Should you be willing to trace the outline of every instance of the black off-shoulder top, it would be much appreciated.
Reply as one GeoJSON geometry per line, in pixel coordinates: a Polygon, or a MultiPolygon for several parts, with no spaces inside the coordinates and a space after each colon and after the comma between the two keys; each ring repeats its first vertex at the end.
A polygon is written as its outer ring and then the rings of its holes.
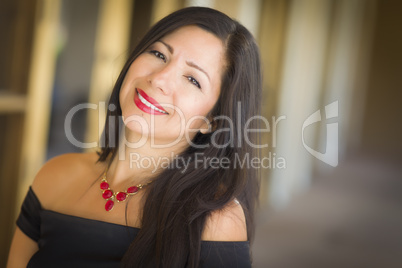
{"type": "MultiPolygon", "coordinates": [[[[120,267],[120,261],[140,229],[131,227],[73,216],[42,209],[39,200],[31,188],[30,188],[24,201],[16,225],[29,237],[38,243],[39,250],[31,257],[27,267],[40,268],[52,267],[99,268],[120,267]]],[[[249,242],[237,242],[201,241],[201,256],[200,267],[251,267],[249,242]]]]}

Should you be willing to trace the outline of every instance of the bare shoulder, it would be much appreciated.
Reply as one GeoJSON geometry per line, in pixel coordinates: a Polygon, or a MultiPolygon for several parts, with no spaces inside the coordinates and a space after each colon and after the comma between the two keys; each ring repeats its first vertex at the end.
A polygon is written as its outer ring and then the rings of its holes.
{"type": "Polygon", "coordinates": [[[53,158],[43,165],[43,166],[37,174],[33,182],[32,187],[33,190],[41,202],[42,206],[46,209],[52,208],[52,206],[61,194],[69,192],[70,189],[80,187],[86,181],[82,181],[82,178],[89,177],[88,175],[96,173],[100,169],[99,164],[96,164],[97,160],[97,153],[71,153],[58,156],[53,158]]]}
{"type": "Polygon", "coordinates": [[[207,219],[202,235],[202,240],[209,241],[247,241],[247,232],[246,221],[243,209],[237,200],[234,200],[228,204],[221,210],[213,211],[207,219]]]}

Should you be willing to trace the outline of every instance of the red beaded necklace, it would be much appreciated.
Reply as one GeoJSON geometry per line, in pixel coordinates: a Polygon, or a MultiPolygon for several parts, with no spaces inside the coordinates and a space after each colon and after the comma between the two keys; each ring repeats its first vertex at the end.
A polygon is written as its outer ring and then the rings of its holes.
{"type": "Polygon", "coordinates": [[[145,184],[139,184],[134,186],[130,186],[126,191],[120,192],[115,192],[111,189],[107,180],[107,169],[103,174],[100,185],[100,189],[102,190],[102,196],[106,201],[107,199],[105,206],[105,210],[108,211],[112,210],[114,206],[114,201],[121,202],[125,201],[129,196],[137,194],[139,190],[140,190],[145,186],[151,183],[152,181],[149,182],[145,184]]]}

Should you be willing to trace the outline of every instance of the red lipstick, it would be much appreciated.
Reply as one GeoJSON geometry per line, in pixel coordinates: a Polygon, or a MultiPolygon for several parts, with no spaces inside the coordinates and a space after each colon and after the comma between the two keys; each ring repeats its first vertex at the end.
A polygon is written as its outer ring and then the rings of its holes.
{"type": "Polygon", "coordinates": [[[141,110],[147,113],[151,114],[160,115],[165,115],[169,113],[155,100],[147,95],[144,91],[137,87],[134,96],[134,101],[137,107],[141,110]]]}

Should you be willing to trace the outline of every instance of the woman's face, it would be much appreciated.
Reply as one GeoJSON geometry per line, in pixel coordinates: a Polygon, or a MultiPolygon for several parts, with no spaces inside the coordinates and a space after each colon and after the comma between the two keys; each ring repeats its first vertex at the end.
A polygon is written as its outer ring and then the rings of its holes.
{"type": "Polygon", "coordinates": [[[225,64],[223,42],[214,35],[196,26],[185,26],[162,38],[153,44],[132,63],[123,82],[120,93],[120,103],[124,121],[130,132],[153,138],[156,144],[168,144],[174,141],[189,142],[198,131],[206,132],[207,126],[205,118],[216,103],[220,94],[221,80],[225,64]]]}

